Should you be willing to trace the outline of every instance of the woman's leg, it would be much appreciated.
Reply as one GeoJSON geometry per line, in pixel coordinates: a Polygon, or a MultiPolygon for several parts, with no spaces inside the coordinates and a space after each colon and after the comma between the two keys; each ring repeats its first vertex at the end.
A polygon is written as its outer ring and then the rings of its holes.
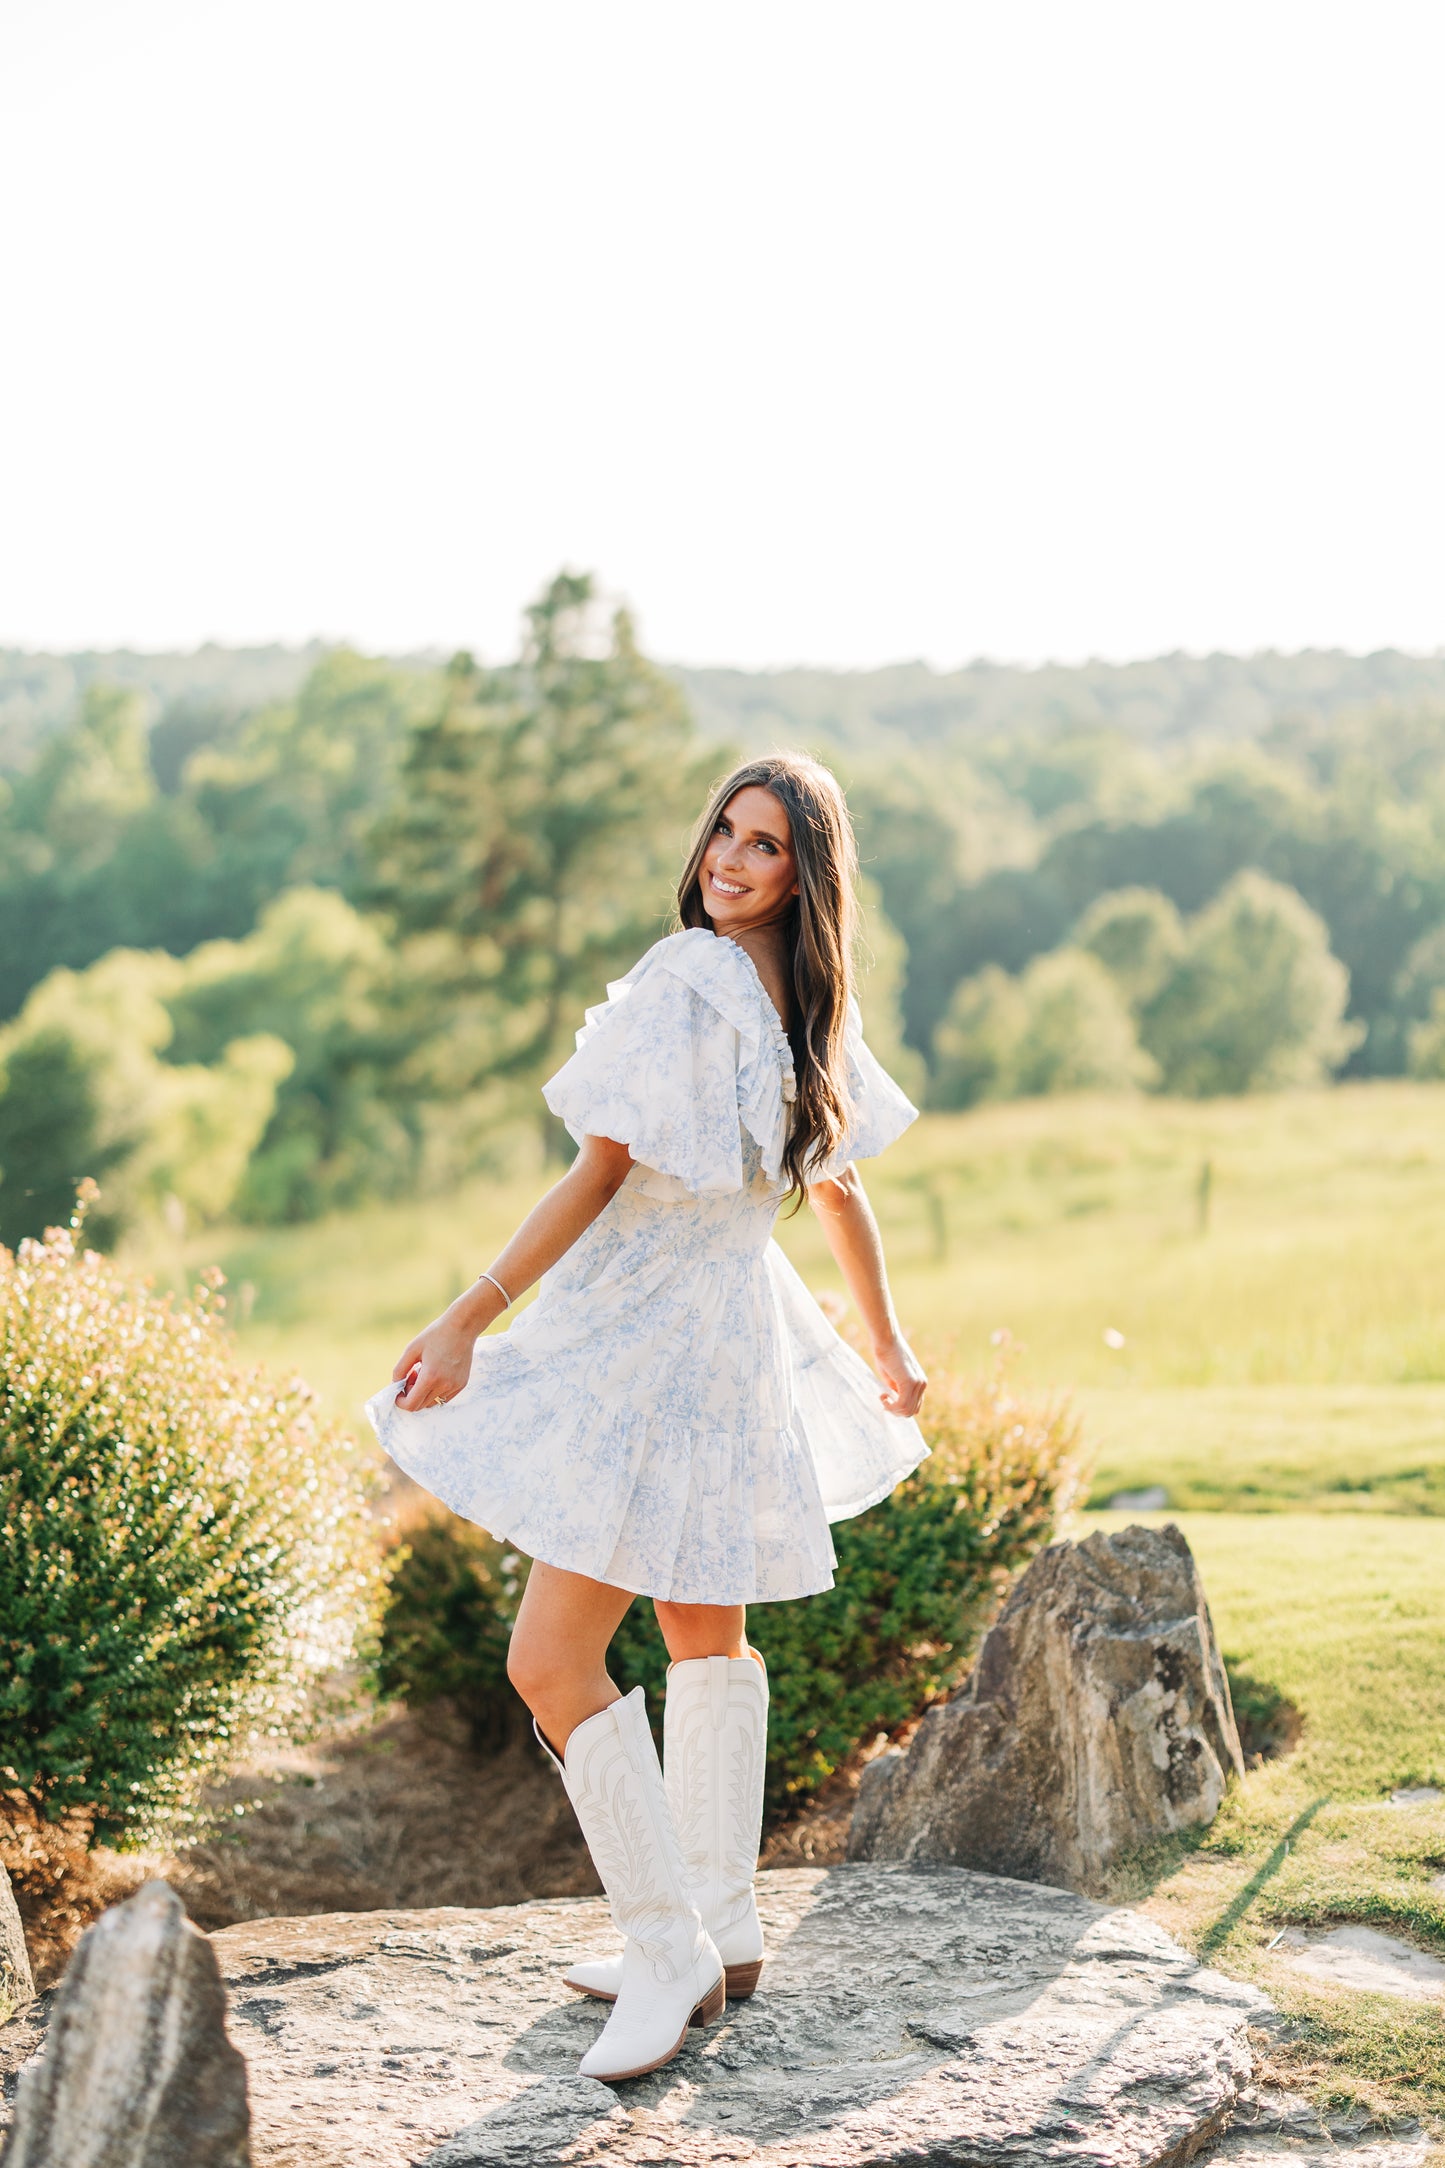
{"type": "Polygon", "coordinates": [[[561,1758],[573,1729],[621,1697],[606,1668],[606,1649],[633,1599],[627,1591],[537,1561],[531,1568],[511,1638],[507,1667],[510,1681],[532,1713],[541,1732],[561,1758]]]}
{"type": "Polygon", "coordinates": [[[657,1601],[653,1607],[672,1663],[715,1656],[742,1658],[751,1654],[746,1639],[744,1606],[687,1604],[657,1601]]]}
{"type": "Polygon", "coordinates": [[[632,1600],[627,1592],[537,1562],[532,1568],[509,1650],[508,1672],[550,1747],[625,1945],[613,1963],[612,2016],[579,2065],[581,2075],[613,2082],[658,2068],[679,2053],[690,2027],[713,2021],[724,2010],[725,1968],[694,1904],[640,1690],[622,1697],[606,1670],[606,1647],[632,1600]]]}

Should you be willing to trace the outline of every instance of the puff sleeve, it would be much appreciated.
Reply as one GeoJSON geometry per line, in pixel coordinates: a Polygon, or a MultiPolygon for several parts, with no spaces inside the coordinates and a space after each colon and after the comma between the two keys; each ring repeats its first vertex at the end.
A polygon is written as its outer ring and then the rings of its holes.
{"type": "Polygon", "coordinates": [[[878,1156],[916,1120],[919,1112],[881,1065],[864,1042],[861,1015],[856,999],[850,998],[844,1043],[852,1114],[844,1141],[812,1178],[819,1181],[837,1175],[854,1159],[878,1156]]]}
{"type": "Polygon", "coordinates": [[[574,1055],[542,1088],[546,1103],[578,1140],[591,1133],[628,1145],[636,1162],[676,1179],[695,1195],[726,1193],[744,1187],[743,1124],[757,1140],[770,1176],[775,1177],[786,1132],[783,1071],[775,1047],[770,1047],[746,965],[731,945],[700,929],[674,935],[656,945],[625,978],[608,986],[608,1002],[587,1012],[574,1055]]]}

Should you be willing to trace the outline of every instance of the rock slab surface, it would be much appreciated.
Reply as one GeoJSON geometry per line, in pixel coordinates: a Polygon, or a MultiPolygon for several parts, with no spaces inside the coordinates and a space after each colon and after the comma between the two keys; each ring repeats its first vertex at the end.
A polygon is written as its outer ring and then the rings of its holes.
{"type": "Polygon", "coordinates": [[[616,1946],[602,1901],[567,1900],[505,1908],[326,1916],[233,1926],[211,1938],[230,1996],[231,2028],[248,2061],[256,2168],[630,2168],[630,2164],[745,2162],[756,2168],[858,2168],[962,2162],[985,2168],[1176,2168],[1223,2127],[1251,2068],[1245,2030],[1265,2007],[1254,1991],[1200,1968],[1152,1921],[1062,1892],[948,1869],[852,1866],[764,1874],[759,1892],[770,1952],[759,1989],[654,2076],[611,2089],[576,2073],[604,2013],[562,1987],[561,1971],[580,1955],[616,1946]]]}
{"type": "Polygon", "coordinates": [[[102,1916],[81,1938],[56,1998],[43,2052],[20,2073],[15,2117],[3,2158],[5,2168],[249,2168],[246,2074],[243,2058],[226,2037],[224,1993],[213,1946],[189,1921],[169,1885],[155,1881],[102,1916]]]}
{"type": "Polygon", "coordinates": [[[1346,1925],[1316,1934],[1292,1926],[1280,1937],[1281,1953],[1293,1969],[1335,1985],[1367,1992],[1392,1994],[1412,2000],[1445,2002],[1445,1963],[1393,1936],[1359,1925],[1346,1925]]]}
{"type": "Polygon", "coordinates": [[[1197,1568],[1181,1531],[1171,1526],[1093,1533],[1081,1543],[1052,1545],[1032,1561],[982,1644],[973,1674],[956,1698],[928,1712],[907,1751],[881,1755],[864,1770],[850,1836],[849,1857],[860,1860],[947,1861],[1103,1897],[1128,1859],[1175,1832],[1212,1821],[1231,1775],[1244,1769],[1227,1680],[1197,1568]]]}
{"type": "Polygon", "coordinates": [[[20,1916],[6,1870],[0,1864],[0,2024],[23,2008],[34,1998],[34,1986],[20,1916]]]}

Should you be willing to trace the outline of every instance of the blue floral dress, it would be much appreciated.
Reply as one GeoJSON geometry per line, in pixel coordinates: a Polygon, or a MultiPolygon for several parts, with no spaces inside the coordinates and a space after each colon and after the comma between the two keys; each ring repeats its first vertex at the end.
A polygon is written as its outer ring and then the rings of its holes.
{"type": "MultiPolygon", "coordinates": [[[[542,1091],[575,1138],[595,1134],[628,1144],[636,1163],[611,1202],[541,1282],[537,1299],[504,1334],[479,1338],[468,1383],[448,1405],[402,1413],[389,1383],[367,1405],[372,1424],[391,1459],[447,1505],[532,1557],[651,1598],[718,1604],[799,1598],[831,1586],[834,1555],[828,1525],[875,1504],[927,1454],[917,1423],[885,1413],[874,1373],[837,1335],[771,1237],[785,1189],[781,1163],[795,1081],[788,1039],[751,960],[734,942],[694,928],[660,941],[585,1019],[574,1054],[542,1091]]],[[[825,1173],[882,1150],[915,1118],[915,1110],[866,1049],[855,1005],[846,1032],[854,1127],[825,1173]]]]}

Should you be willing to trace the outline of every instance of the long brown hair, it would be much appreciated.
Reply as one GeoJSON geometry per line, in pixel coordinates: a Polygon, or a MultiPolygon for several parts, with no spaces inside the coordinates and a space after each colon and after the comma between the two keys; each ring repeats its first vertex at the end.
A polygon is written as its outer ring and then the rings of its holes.
{"type": "Polygon", "coordinates": [[[717,785],[698,826],[677,891],[677,915],[682,928],[712,926],[702,898],[701,875],[704,854],[727,804],[740,790],[755,785],[772,793],[787,814],[799,890],[782,922],[793,997],[789,1036],[794,1058],[796,1097],[782,1168],[797,1197],[845,1137],[851,1116],[844,1048],[856,914],[857,847],[842,790],[830,771],[806,754],[782,750],[742,763],[717,785]]]}

